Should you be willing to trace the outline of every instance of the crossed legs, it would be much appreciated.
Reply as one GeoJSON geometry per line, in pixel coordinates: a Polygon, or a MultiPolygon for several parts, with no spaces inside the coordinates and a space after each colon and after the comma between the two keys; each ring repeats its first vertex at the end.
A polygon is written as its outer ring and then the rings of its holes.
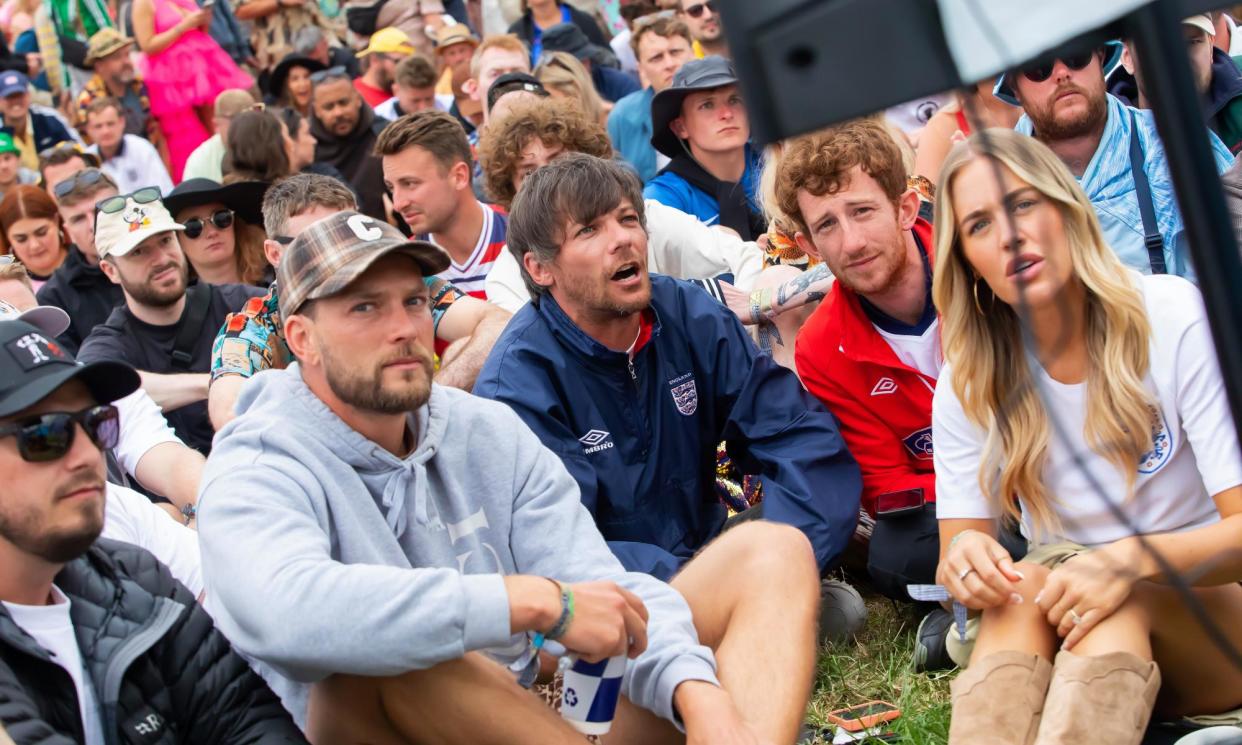
{"type": "MultiPolygon", "coordinates": [[[[716,652],[719,679],[745,720],[766,740],[783,745],[794,743],[811,689],[815,655],[815,632],[819,594],[818,572],[809,543],[796,528],[757,521],[739,526],[714,540],[670,583],[688,599],[701,641],[716,652]]],[[[312,742],[441,745],[556,745],[586,742],[537,696],[517,686],[510,673],[481,654],[473,653],[433,668],[385,678],[337,675],[316,684],[311,695],[307,733],[312,742]]],[[[605,745],[637,745],[684,742],[684,737],[669,723],[622,699],[612,732],[604,738],[605,745]]]]}

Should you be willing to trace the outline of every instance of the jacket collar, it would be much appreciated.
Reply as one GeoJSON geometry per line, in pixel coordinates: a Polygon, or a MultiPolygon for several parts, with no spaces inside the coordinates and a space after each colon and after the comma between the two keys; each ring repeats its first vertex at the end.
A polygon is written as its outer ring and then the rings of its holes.
{"type": "MultiPolygon", "coordinates": [[[[599,365],[612,369],[617,367],[628,368],[629,356],[626,351],[615,351],[603,345],[578,327],[554,299],[550,292],[545,292],[535,305],[538,313],[554,336],[560,341],[563,346],[580,357],[588,364],[599,365]]],[[[662,327],[661,316],[655,304],[655,283],[653,279],[652,290],[652,301],[649,307],[652,313],[652,325],[650,346],[661,332],[662,327]]]]}
{"type": "Polygon", "coordinates": [[[1212,77],[1205,99],[1206,114],[1208,119],[1213,118],[1233,100],[1242,95],[1242,74],[1237,65],[1227,53],[1219,49],[1213,48],[1212,77]]]}

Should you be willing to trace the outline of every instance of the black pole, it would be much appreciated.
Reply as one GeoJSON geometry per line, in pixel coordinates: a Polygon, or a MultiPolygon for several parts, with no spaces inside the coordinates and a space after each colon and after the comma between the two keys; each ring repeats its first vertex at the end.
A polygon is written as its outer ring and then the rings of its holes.
{"type": "Polygon", "coordinates": [[[1126,23],[1137,52],[1140,70],[1151,102],[1155,122],[1165,148],[1172,181],[1185,225],[1190,252],[1204,301],[1235,426],[1242,441],[1242,256],[1226,208],[1213,155],[1207,137],[1201,135],[1206,129],[1199,97],[1194,85],[1176,2],[1157,0],[1130,15],[1126,23]]]}

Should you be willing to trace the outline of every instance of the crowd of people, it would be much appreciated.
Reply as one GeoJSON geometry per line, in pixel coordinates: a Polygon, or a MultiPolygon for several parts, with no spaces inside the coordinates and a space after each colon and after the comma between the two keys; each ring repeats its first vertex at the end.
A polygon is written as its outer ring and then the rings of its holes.
{"type": "MultiPolygon", "coordinates": [[[[1129,39],[1013,70],[965,89],[760,147],[713,0],[47,0],[7,0],[0,16],[0,742],[583,743],[556,711],[557,648],[581,659],[629,658],[608,743],[811,744],[807,715],[820,645],[854,637],[869,621],[859,590],[900,603],[918,625],[912,663],[921,672],[952,669],[950,744],[1142,743],[1157,722],[1200,743],[1242,741],[1242,670],[1222,647],[1242,648],[1242,458],[1162,141],[1129,39]]],[[[1242,232],[1242,37],[1227,11],[1191,15],[1181,25],[1207,128],[1178,135],[1206,140],[1242,232]]]]}

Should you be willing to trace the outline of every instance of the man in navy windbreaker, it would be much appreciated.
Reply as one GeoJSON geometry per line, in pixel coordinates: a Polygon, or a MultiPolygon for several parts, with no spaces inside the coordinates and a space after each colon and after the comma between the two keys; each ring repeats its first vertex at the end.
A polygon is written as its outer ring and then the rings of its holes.
{"type": "Polygon", "coordinates": [[[513,318],[486,362],[473,392],[508,403],[552,451],[557,453],[580,485],[583,502],[626,569],[646,572],[666,580],[723,530],[727,512],[714,493],[716,444],[726,440],[730,456],[744,473],[762,474],[764,519],[796,526],[810,539],[821,573],[840,556],[855,528],[861,489],[860,473],[827,409],[803,389],[795,375],[761,354],[734,315],[697,286],[646,272],[647,243],[640,183],[622,166],[586,155],[568,155],[528,177],[512,208],[508,237],[534,300],[513,318]]]}

